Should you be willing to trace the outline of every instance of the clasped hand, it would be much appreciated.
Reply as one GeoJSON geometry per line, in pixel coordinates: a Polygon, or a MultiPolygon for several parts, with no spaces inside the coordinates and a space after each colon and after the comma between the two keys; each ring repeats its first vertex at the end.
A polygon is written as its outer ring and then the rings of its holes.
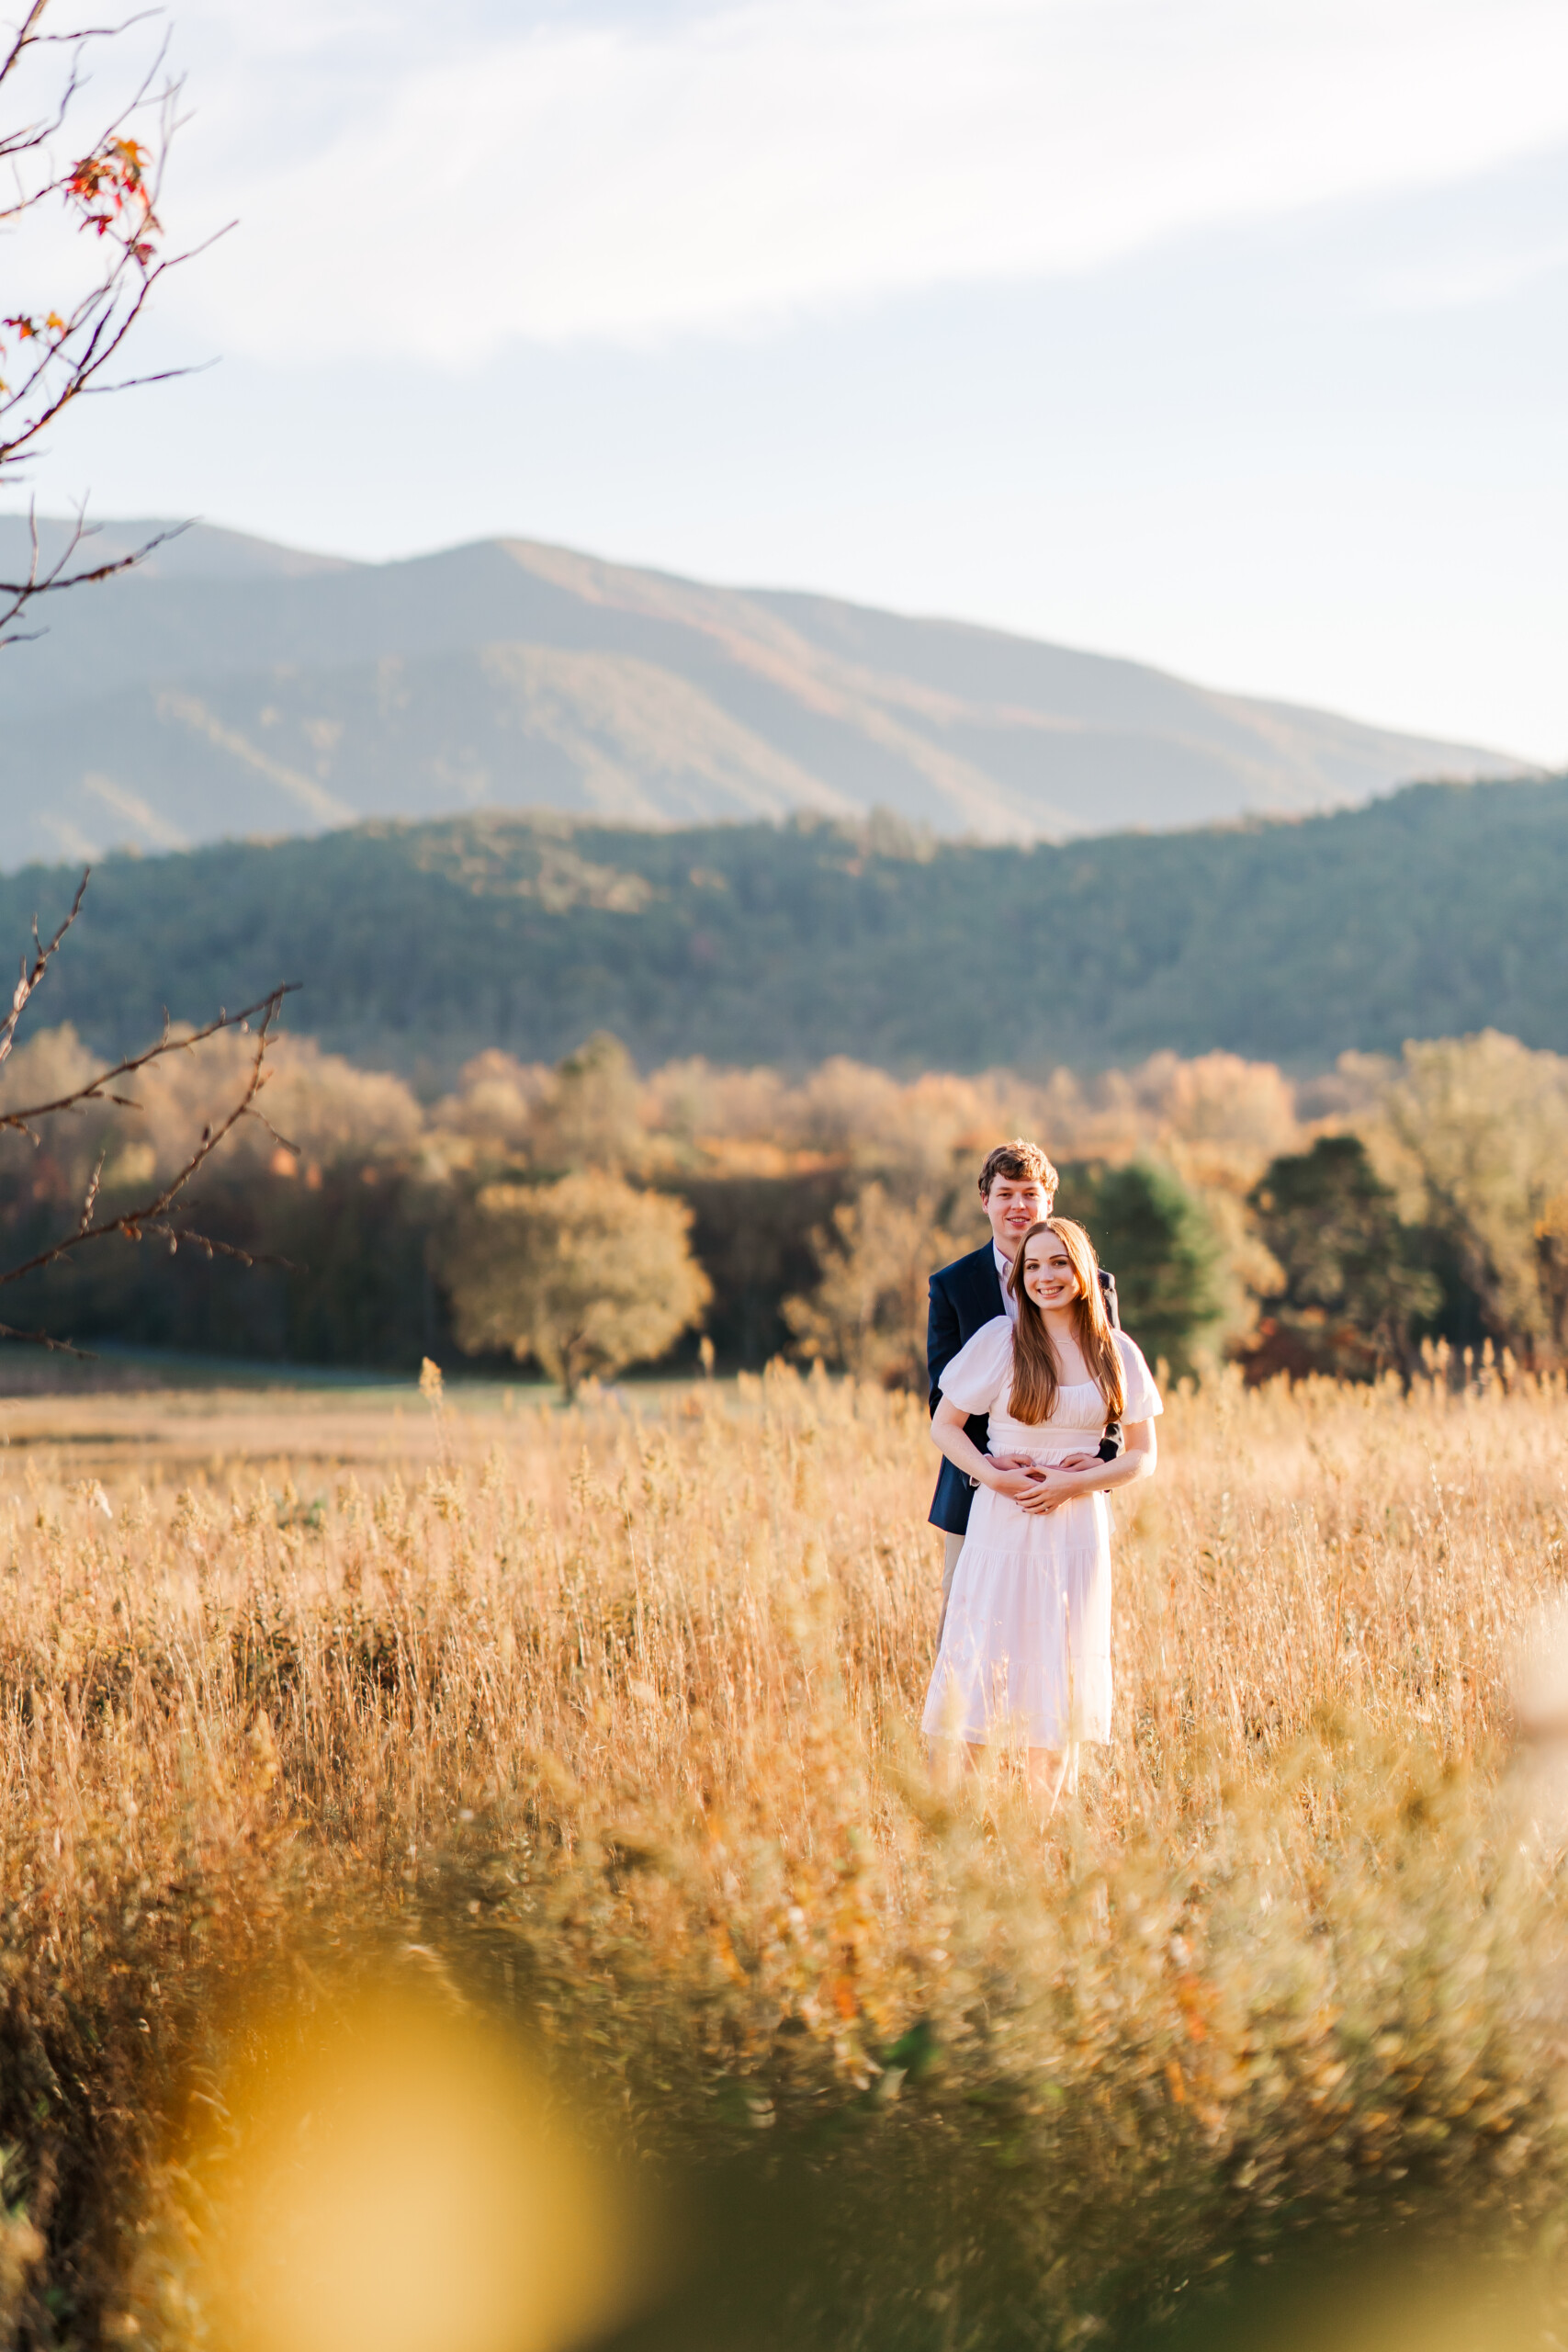
{"type": "Polygon", "coordinates": [[[1012,1454],[993,1456],[993,1466],[1002,1474],[995,1482],[995,1490],[1007,1496],[1022,1510],[1032,1515],[1048,1514],[1082,1491],[1077,1482],[1080,1474],[1099,1464],[1099,1453],[1076,1453],[1058,1463],[1043,1464],[1025,1455],[1012,1454]]]}

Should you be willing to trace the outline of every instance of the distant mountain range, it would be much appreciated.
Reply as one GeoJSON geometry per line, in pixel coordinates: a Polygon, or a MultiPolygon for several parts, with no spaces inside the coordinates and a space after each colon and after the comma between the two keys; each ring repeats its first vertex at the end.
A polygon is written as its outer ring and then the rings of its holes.
{"type": "MultiPolygon", "coordinates": [[[[163,545],[133,573],[35,606],[46,634],[0,654],[0,865],[327,831],[367,818],[428,819],[486,810],[548,810],[641,828],[812,814],[851,821],[879,807],[941,837],[1063,840],[1130,829],[1169,830],[1255,815],[1287,817],[1362,803],[1410,781],[1529,775],[1521,763],[1485,748],[1398,735],[1314,710],[1222,694],[1144,666],[945,620],[918,619],[808,594],[715,588],[520,539],[493,539],[395,564],[350,564],[199,525],[163,545]]],[[[0,577],[14,578],[26,560],[26,525],[0,517],[0,577]]],[[[141,542],[162,526],[107,525],[91,543],[91,560],[141,542]]]]}
{"type": "MultiPolygon", "coordinates": [[[[682,1056],[798,1068],[840,1053],[899,1071],[1128,1064],[1160,1047],[1195,1054],[1217,1047],[1319,1070],[1347,1048],[1395,1052],[1404,1039],[1500,1027],[1531,1045],[1568,1051],[1568,777],[1534,783],[1409,788],[1362,808],[1303,820],[1025,846],[933,843],[891,818],[641,831],[492,812],[414,825],[371,823],[320,839],[212,846],[175,856],[108,858],[95,871],[85,909],[27,1018],[42,1026],[70,1020],[99,1046],[127,1049],[156,1034],[164,1011],[195,1020],[295,979],[287,1026],[437,1091],[484,1047],[554,1061],[600,1027],[620,1035],[645,1067],[682,1056]]],[[[18,953],[36,913],[47,933],[69,905],[77,868],[0,876],[0,951],[18,953]]]]}

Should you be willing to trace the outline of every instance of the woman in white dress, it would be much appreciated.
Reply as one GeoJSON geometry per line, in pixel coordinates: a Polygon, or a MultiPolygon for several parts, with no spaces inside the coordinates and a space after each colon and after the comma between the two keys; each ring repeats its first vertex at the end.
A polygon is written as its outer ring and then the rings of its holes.
{"type": "Polygon", "coordinates": [[[1089,1235],[1076,1221],[1053,1216],[1030,1227],[1007,1285],[1018,1307],[1016,1327],[1005,1314],[981,1328],[943,1370],[932,1441],[977,1487],[922,1721],[937,1762],[942,1742],[964,1742],[972,1764],[980,1747],[1009,1732],[1027,1745],[1030,1785],[1047,1815],[1055,1809],[1081,1741],[1109,1738],[1111,1701],[1110,1642],[1111,1565],[1106,1493],[1152,1475],[1157,1463],[1154,1420],[1163,1403],[1137,1345],[1109,1324],[1089,1235]],[[1126,1450],[1112,1461],[1100,1461],[1096,1451],[1107,1421],[1122,1422],[1126,1450]],[[988,1414],[987,1453],[982,1454],[964,1430],[967,1416],[988,1414]]]}

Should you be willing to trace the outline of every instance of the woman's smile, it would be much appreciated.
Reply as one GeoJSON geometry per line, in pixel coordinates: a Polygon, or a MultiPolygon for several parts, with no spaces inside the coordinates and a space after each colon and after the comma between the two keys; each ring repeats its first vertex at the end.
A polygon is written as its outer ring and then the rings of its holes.
{"type": "Polygon", "coordinates": [[[1078,1282],[1069,1256],[1058,1241],[1047,1251],[1038,1244],[1031,1245],[1024,1263],[1023,1284],[1030,1296],[1042,1310],[1065,1306],[1078,1296],[1078,1282]]]}

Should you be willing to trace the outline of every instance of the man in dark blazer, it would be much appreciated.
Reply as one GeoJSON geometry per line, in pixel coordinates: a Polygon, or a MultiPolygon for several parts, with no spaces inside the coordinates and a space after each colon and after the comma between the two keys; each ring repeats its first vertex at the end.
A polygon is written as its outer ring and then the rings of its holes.
{"type": "MultiPolygon", "coordinates": [[[[979,1175],[979,1191],[991,1227],[990,1240],[931,1276],[927,1351],[931,1410],[935,1413],[942,1371],[976,1331],[1002,1314],[1016,1317],[1016,1305],[1003,1284],[1030,1226],[1051,1214],[1059,1179],[1046,1154],[1034,1143],[1017,1137],[991,1150],[979,1175]]],[[[966,1476],[944,1458],[929,1517],[944,1535],[943,1617],[968,1522],[973,1489],[966,1476]]],[[[1120,1325],[1114,1277],[1102,1268],[1100,1278],[1111,1324],[1120,1325]]],[[[982,1415],[969,1418],[966,1431],[980,1452],[987,1449],[987,1419],[982,1415]]],[[[1121,1429],[1111,1424],[1100,1450],[1103,1458],[1122,1451],[1121,1429]]]]}

